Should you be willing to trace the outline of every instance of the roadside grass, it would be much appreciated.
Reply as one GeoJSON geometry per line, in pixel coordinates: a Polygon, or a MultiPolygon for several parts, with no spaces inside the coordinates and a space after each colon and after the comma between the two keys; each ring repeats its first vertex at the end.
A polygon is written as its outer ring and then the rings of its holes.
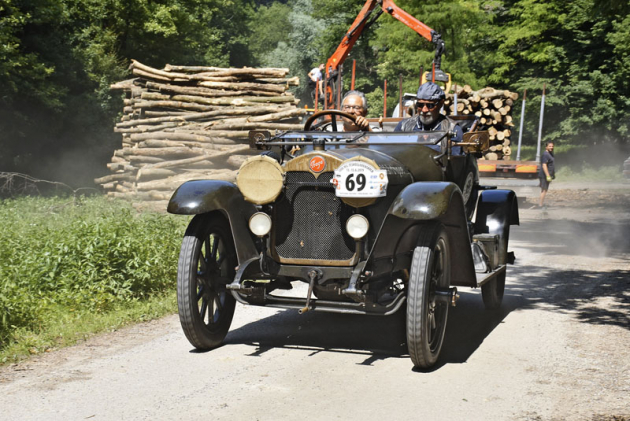
{"type": "Polygon", "coordinates": [[[11,339],[0,351],[0,364],[16,362],[30,355],[34,355],[73,345],[88,338],[97,333],[116,331],[124,326],[145,321],[153,320],[177,311],[176,294],[174,290],[161,296],[150,297],[146,300],[129,303],[122,303],[114,305],[110,310],[104,313],[95,313],[87,311],[73,311],[63,307],[52,309],[47,313],[47,319],[35,327],[23,327],[12,330],[11,339]]]}
{"type": "MultiPolygon", "coordinates": [[[[601,145],[596,146],[574,145],[555,145],[554,156],[556,160],[556,176],[558,181],[608,181],[619,182],[624,181],[622,170],[624,161],[630,155],[630,151],[619,150],[614,146],[608,147],[601,145]]],[[[536,152],[536,146],[522,146],[521,151],[521,160],[526,161],[531,161],[535,160],[536,152]]],[[[541,154],[545,149],[541,147],[541,154]]]]}
{"type": "Polygon", "coordinates": [[[164,214],[138,213],[128,203],[99,197],[73,199],[66,197],[42,198],[26,197],[0,201],[0,322],[0,363],[12,362],[30,355],[58,347],[70,345],[94,333],[116,329],[126,324],[155,318],[176,311],[175,288],[178,251],[188,219],[164,214]]]}

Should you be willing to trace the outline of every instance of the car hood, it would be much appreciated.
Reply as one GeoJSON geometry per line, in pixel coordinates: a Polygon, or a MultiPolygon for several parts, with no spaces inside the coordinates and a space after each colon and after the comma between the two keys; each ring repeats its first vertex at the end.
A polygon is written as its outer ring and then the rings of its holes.
{"type": "Polygon", "coordinates": [[[324,151],[314,151],[311,147],[304,148],[302,156],[306,155],[310,156],[316,153],[332,156],[343,161],[359,156],[373,160],[380,168],[387,171],[390,184],[408,184],[415,181],[442,181],[444,176],[442,169],[432,157],[438,156],[438,152],[425,145],[370,145],[370,146],[346,145],[329,147],[324,151]]]}

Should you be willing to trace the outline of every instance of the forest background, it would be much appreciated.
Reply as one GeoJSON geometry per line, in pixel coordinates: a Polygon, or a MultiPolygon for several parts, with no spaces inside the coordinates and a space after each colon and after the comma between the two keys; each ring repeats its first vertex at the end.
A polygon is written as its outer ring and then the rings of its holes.
{"type": "MultiPolygon", "coordinates": [[[[306,76],[311,68],[326,61],[339,44],[365,0],[0,0],[0,172],[19,172],[80,187],[93,185],[92,179],[107,173],[106,165],[115,149],[120,148],[120,137],[112,131],[123,109],[121,92],[110,91],[109,84],[129,78],[128,68],[131,58],[161,69],[166,63],[180,65],[288,67],[302,82],[296,93],[302,100],[300,106],[309,105],[306,76]]],[[[442,68],[452,74],[455,83],[479,89],[487,86],[519,92],[528,91],[523,143],[535,144],[543,83],[547,85],[544,138],[562,145],[611,145],[628,150],[630,133],[630,3],[625,0],[503,0],[397,0],[396,4],[441,34],[447,45],[442,68]]],[[[348,76],[352,58],[357,60],[357,88],[367,93],[373,117],[382,112],[384,78],[397,88],[399,73],[403,76],[405,93],[417,90],[420,67],[430,68],[434,46],[401,23],[385,14],[360,38],[348,59],[345,72],[348,76]]],[[[388,102],[393,109],[398,99],[397,89],[389,89],[388,102]]],[[[513,113],[518,128],[520,111],[513,113]]],[[[628,156],[617,154],[619,164],[628,156]]]]}

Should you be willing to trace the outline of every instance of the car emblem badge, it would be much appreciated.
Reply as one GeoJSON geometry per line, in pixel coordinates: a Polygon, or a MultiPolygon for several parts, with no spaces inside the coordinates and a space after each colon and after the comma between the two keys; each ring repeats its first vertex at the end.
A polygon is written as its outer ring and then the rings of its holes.
{"type": "Polygon", "coordinates": [[[310,160],[309,165],[310,170],[315,173],[319,173],[323,171],[326,167],[326,163],[325,159],[321,156],[315,156],[310,160]]]}

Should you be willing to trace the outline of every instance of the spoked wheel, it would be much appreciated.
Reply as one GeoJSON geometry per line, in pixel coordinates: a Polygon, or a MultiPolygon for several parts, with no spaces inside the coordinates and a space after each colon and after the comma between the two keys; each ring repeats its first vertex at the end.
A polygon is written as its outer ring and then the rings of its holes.
{"type": "Polygon", "coordinates": [[[409,279],[407,302],[407,340],[409,353],[414,366],[420,368],[428,368],[436,363],[443,343],[447,320],[449,302],[437,294],[438,290],[447,291],[450,285],[450,260],[448,242],[445,230],[441,224],[432,224],[423,229],[418,245],[413,253],[409,279]]]}
{"type": "Polygon", "coordinates": [[[504,293],[505,287],[506,277],[506,273],[504,272],[491,281],[486,283],[481,286],[483,300],[485,308],[489,310],[493,310],[498,309],[501,305],[504,293]]]}
{"type": "MultiPolygon", "coordinates": [[[[484,305],[487,310],[495,310],[501,307],[504,294],[506,281],[506,271],[500,274],[491,281],[486,283],[481,286],[482,294],[484,305]]],[[[502,237],[499,243],[499,261],[502,265],[506,263],[508,253],[507,251],[509,236],[509,225],[504,230],[502,237]]]]}
{"type": "Polygon", "coordinates": [[[226,220],[220,217],[207,215],[199,215],[194,217],[189,226],[183,241],[179,257],[177,281],[177,296],[180,321],[186,337],[195,348],[206,351],[220,346],[229,329],[235,309],[235,299],[225,288],[234,278],[237,261],[232,236],[226,220]]]}
{"type": "Polygon", "coordinates": [[[464,181],[461,189],[465,206],[467,217],[471,219],[475,210],[479,194],[478,171],[476,161],[472,156],[467,157],[467,162],[464,181]]]}

